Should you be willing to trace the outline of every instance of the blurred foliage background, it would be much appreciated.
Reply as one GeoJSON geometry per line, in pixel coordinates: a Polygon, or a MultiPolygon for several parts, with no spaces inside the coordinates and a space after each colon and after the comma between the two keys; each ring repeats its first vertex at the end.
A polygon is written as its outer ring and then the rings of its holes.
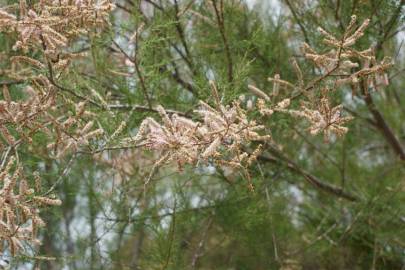
{"type": "MultiPolygon", "coordinates": [[[[336,94],[336,102],[343,100],[346,112],[355,116],[347,135],[325,144],[321,136],[308,136],[300,120],[278,115],[264,121],[268,131],[284,151],[282,157],[268,151],[250,168],[256,192],[250,192],[242,175],[210,167],[186,168],[181,172],[170,166],[159,169],[145,189],[144,183],[157,156],[137,149],[114,149],[95,155],[82,152],[59,161],[51,160],[39,150],[36,156],[21,155],[24,160],[47,175],[47,186],[55,185],[64,205],[50,209],[43,213],[48,226],[42,233],[41,255],[53,258],[34,262],[44,269],[283,269],[405,269],[405,174],[404,159],[393,149],[387,134],[383,132],[373,110],[377,110],[405,150],[405,49],[404,0],[260,0],[252,1],[230,0],[118,0],[116,9],[111,16],[112,24],[108,31],[90,33],[76,41],[72,50],[86,52],[88,57],[79,62],[60,80],[85,97],[93,88],[115,106],[114,112],[97,111],[98,124],[112,134],[123,120],[128,123],[122,135],[136,133],[142,118],[157,115],[148,109],[148,104],[162,104],[165,108],[187,113],[193,110],[200,99],[213,102],[208,81],[215,80],[224,103],[248,94],[247,84],[252,83],[265,90],[272,89],[267,78],[279,72],[284,79],[296,80],[290,60],[294,56],[308,77],[316,71],[300,56],[299,44],[306,42],[321,51],[324,47],[317,29],[321,27],[340,36],[354,13],[361,21],[371,19],[370,25],[357,47],[362,48],[374,47],[379,59],[388,55],[396,61],[390,72],[390,86],[371,93],[373,106],[368,106],[364,96],[349,89],[336,94]],[[310,176],[355,195],[355,201],[336,196],[308,183],[310,176]],[[127,62],[127,57],[133,59],[135,64],[127,62]]],[[[5,67],[13,43],[0,34],[1,55],[0,68],[5,67]]],[[[33,265],[32,259],[21,257],[11,263],[13,269],[30,269],[33,265]]]]}

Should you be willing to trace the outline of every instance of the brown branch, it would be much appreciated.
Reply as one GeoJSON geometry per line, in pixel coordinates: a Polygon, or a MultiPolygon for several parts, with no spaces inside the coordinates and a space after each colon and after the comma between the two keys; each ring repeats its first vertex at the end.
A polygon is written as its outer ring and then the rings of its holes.
{"type": "Polygon", "coordinates": [[[349,193],[338,187],[324,182],[320,179],[301,168],[297,163],[286,157],[277,150],[272,147],[268,148],[274,155],[279,157],[279,158],[264,156],[262,155],[258,157],[258,160],[279,164],[282,163],[289,169],[294,172],[304,177],[307,182],[313,186],[323,191],[338,197],[346,199],[350,201],[358,201],[359,198],[349,193]]]}
{"type": "MultiPolygon", "coordinates": [[[[47,78],[52,85],[58,89],[69,93],[75,97],[81,100],[88,102],[93,105],[99,108],[103,108],[102,106],[88,98],[76,93],[73,89],[67,88],[58,84],[55,80],[53,68],[51,61],[45,56],[48,71],[49,75],[48,74],[47,78]]],[[[42,46],[44,51],[44,53],[47,49],[45,41],[42,35],[41,36],[42,46]]]]}
{"type": "Polygon", "coordinates": [[[305,42],[309,44],[309,40],[307,32],[305,28],[305,27],[302,22],[299,18],[299,16],[296,11],[292,5],[289,0],[285,0],[286,3],[294,18],[294,19],[297,23],[304,37],[305,42]]]}
{"type": "Polygon", "coordinates": [[[173,61],[172,64],[172,65],[174,69],[174,73],[171,74],[173,79],[179,84],[191,93],[197,98],[199,97],[198,90],[194,88],[194,86],[190,83],[187,82],[182,79],[179,73],[177,66],[173,61]]]}
{"type": "Polygon", "coordinates": [[[366,104],[368,109],[372,115],[377,128],[378,128],[393,150],[399,158],[403,161],[405,161],[405,154],[404,150],[401,145],[401,144],[394,134],[392,130],[387,123],[382,115],[377,108],[370,93],[367,92],[366,87],[367,87],[366,82],[363,82],[362,85],[363,98],[366,104]]]}
{"type": "Polygon", "coordinates": [[[187,44],[185,35],[184,30],[181,24],[179,16],[179,10],[178,1],[176,0],[174,0],[175,12],[175,27],[178,34],[181,42],[184,48],[187,58],[187,62],[193,74],[195,75],[194,66],[191,59],[191,55],[187,44]]]}
{"type": "Polygon", "coordinates": [[[116,6],[121,9],[130,14],[132,14],[132,11],[128,8],[118,3],[115,3],[116,6]]]}
{"type": "Polygon", "coordinates": [[[215,12],[216,17],[219,30],[221,36],[224,44],[224,47],[227,61],[228,71],[228,81],[231,83],[233,80],[233,63],[231,55],[229,46],[225,32],[225,28],[223,12],[223,0],[220,0],[221,11],[220,9],[219,11],[216,2],[216,0],[212,0],[213,5],[215,12]]]}
{"type": "MultiPolygon", "coordinates": [[[[108,109],[113,110],[134,110],[142,112],[149,112],[158,113],[158,110],[152,107],[153,108],[151,108],[147,106],[140,105],[120,104],[110,104],[112,105],[108,105],[108,109]]],[[[164,110],[169,114],[176,114],[180,116],[187,116],[187,114],[183,112],[167,109],[164,110]]]]}
{"type": "Polygon", "coordinates": [[[135,70],[141,87],[140,87],[142,91],[147,102],[149,108],[152,108],[152,103],[150,98],[148,94],[144,78],[141,72],[139,64],[137,60],[137,53],[139,44],[138,39],[138,35],[137,33],[135,44],[136,42],[135,49],[135,57],[130,57],[117,43],[113,38],[112,42],[127,59],[134,64],[135,70]]]}
{"type": "Polygon", "coordinates": [[[387,38],[391,30],[399,20],[402,8],[405,4],[405,0],[401,0],[401,1],[398,6],[392,17],[391,17],[389,21],[386,25],[386,29],[384,29],[384,33],[383,35],[377,44],[376,49],[376,51],[382,49],[383,44],[389,39],[387,38]]]}
{"type": "Polygon", "coordinates": [[[150,4],[154,7],[158,9],[159,10],[163,10],[163,7],[159,5],[151,0],[146,0],[144,1],[150,4]]]}
{"type": "Polygon", "coordinates": [[[169,45],[173,47],[173,48],[185,62],[188,66],[191,72],[192,72],[194,76],[195,74],[192,62],[191,61],[188,56],[183,53],[178,47],[177,45],[172,42],[168,41],[169,45]]]}

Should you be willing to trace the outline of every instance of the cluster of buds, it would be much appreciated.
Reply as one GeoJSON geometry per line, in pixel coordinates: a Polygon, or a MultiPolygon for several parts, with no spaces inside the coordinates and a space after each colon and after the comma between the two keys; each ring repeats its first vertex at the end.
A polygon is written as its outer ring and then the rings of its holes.
{"type": "Polygon", "coordinates": [[[174,114],[169,116],[161,105],[157,108],[163,123],[159,123],[152,118],[146,118],[142,123],[136,137],[127,139],[126,143],[137,143],[150,149],[160,151],[162,156],[157,163],[159,165],[172,161],[176,161],[180,170],[186,164],[196,165],[200,162],[209,162],[213,164],[235,168],[241,168],[252,163],[260,152],[255,150],[254,155],[250,155],[246,152],[242,148],[253,141],[263,141],[268,140],[270,136],[263,136],[259,134],[265,127],[257,124],[254,120],[249,120],[245,110],[242,109],[237,101],[233,101],[232,105],[225,106],[220,103],[215,85],[211,83],[216,103],[215,108],[200,100],[200,108],[194,111],[202,121],[197,121],[174,114]]]}
{"type": "Polygon", "coordinates": [[[319,106],[317,110],[310,109],[303,105],[301,110],[285,110],[290,114],[297,117],[302,117],[306,119],[310,124],[309,131],[311,135],[316,135],[323,132],[325,142],[328,142],[332,135],[342,136],[346,134],[349,128],[342,126],[354,118],[347,116],[342,118],[342,105],[339,105],[332,108],[330,106],[328,98],[321,98],[319,106]]]}
{"type": "Polygon", "coordinates": [[[91,112],[85,110],[85,102],[80,102],[75,105],[75,114],[62,121],[57,119],[56,118],[53,126],[55,131],[51,134],[56,134],[56,138],[53,143],[48,144],[47,148],[53,151],[56,158],[60,158],[69,152],[73,152],[77,151],[80,147],[89,145],[91,140],[103,135],[104,131],[102,128],[94,129],[94,121],[85,121],[89,116],[93,116],[91,112]]]}
{"type": "Polygon", "coordinates": [[[81,102],[74,104],[75,108],[75,112],[73,116],[65,117],[66,116],[54,117],[59,114],[63,115],[67,112],[61,107],[56,107],[56,93],[49,88],[52,88],[46,78],[42,78],[41,88],[48,82],[48,91],[44,93],[35,90],[30,86],[26,86],[25,91],[28,98],[13,101],[6,86],[4,86],[3,91],[4,100],[0,100],[0,134],[5,143],[0,142],[0,147],[4,149],[4,143],[8,146],[13,147],[24,142],[31,144],[33,135],[37,133],[45,133],[53,143],[48,144],[48,148],[54,151],[58,159],[71,150],[76,150],[81,146],[88,145],[90,140],[102,134],[103,130],[99,128],[95,129],[93,126],[94,122],[84,120],[92,116],[91,112],[85,110],[85,103],[81,102]]]}
{"type": "MultiPolygon", "coordinates": [[[[0,100],[0,133],[8,146],[14,146],[18,143],[21,143],[22,140],[31,143],[33,134],[40,130],[47,131],[47,130],[42,119],[47,116],[50,116],[50,112],[54,106],[55,102],[55,93],[51,90],[46,93],[42,93],[33,89],[32,87],[28,86],[24,89],[27,97],[26,99],[21,99],[17,101],[13,101],[10,96],[9,89],[5,86],[2,88],[4,100],[0,100]]],[[[44,81],[36,81],[36,83],[44,83],[44,81]]],[[[0,147],[3,145],[0,139],[0,147]]]]}
{"type": "Polygon", "coordinates": [[[28,3],[24,0],[20,0],[18,4],[0,8],[0,32],[8,34],[10,39],[15,41],[13,48],[15,56],[6,59],[7,67],[0,70],[1,75],[11,81],[3,84],[0,102],[0,151],[3,157],[0,168],[0,183],[3,183],[3,188],[0,192],[0,251],[8,249],[12,255],[23,248],[25,243],[37,244],[37,228],[45,224],[39,216],[39,209],[46,205],[61,205],[59,200],[37,195],[35,191],[39,192],[40,184],[35,190],[28,187],[28,182],[23,176],[23,163],[16,162],[12,157],[7,164],[8,153],[12,150],[17,153],[22,149],[30,151],[31,147],[17,147],[25,143],[35,145],[35,134],[44,134],[50,142],[48,148],[51,157],[59,158],[68,153],[76,151],[81,147],[89,145],[91,141],[103,133],[103,129],[94,127],[93,114],[86,110],[85,102],[74,102],[62,92],[58,80],[73,60],[83,54],[70,52],[69,48],[75,40],[91,31],[95,33],[109,24],[109,15],[114,6],[110,0],[95,1],[91,0],[78,0],[74,1],[60,0],[44,0],[28,3]],[[18,91],[18,94],[10,95],[8,84],[12,85],[12,91],[18,91]],[[19,88],[16,84],[24,84],[24,88],[19,88]]]}
{"type": "MultiPolygon", "coordinates": [[[[298,80],[294,83],[282,80],[279,73],[269,79],[273,84],[273,91],[269,94],[255,86],[249,85],[249,89],[258,99],[255,107],[263,116],[270,116],[277,112],[285,113],[306,119],[309,123],[309,132],[313,135],[323,133],[326,143],[333,136],[343,136],[349,130],[344,125],[353,118],[342,116],[342,105],[331,106],[328,94],[348,83],[353,87],[362,80],[372,84],[375,80],[388,83],[385,72],[392,64],[390,60],[386,59],[378,63],[371,49],[359,51],[352,47],[363,34],[370,21],[367,20],[356,29],[356,17],[352,15],[352,19],[341,39],[335,37],[323,29],[319,29],[321,35],[325,36],[324,43],[331,49],[327,52],[322,54],[318,53],[307,44],[303,45],[304,57],[316,65],[317,70],[315,78],[307,82],[296,60],[291,61],[298,80]],[[301,96],[308,98],[310,102],[303,102],[300,110],[290,109],[291,101],[301,96]],[[320,99],[314,98],[320,94],[320,99]]],[[[254,121],[249,121],[245,111],[239,106],[239,101],[234,101],[230,106],[222,106],[215,85],[211,83],[216,105],[215,109],[201,100],[199,110],[193,111],[203,119],[200,123],[174,114],[170,117],[162,107],[157,107],[164,124],[157,123],[153,118],[146,118],[141,124],[138,135],[132,139],[127,139],[128,143],[137,143],[150,149],[161,151],[161,158],[156,162],[156,166],[171,161],[176,161],[180,169],[186,164],[196,164],[202,161],[210,161],[214,164],[246,169],[245,161],[248,165],[260,152],[260,146],[251,157],[241,149],[252,141],[269,139],[268,135],[262,136],[257,132],[263,130],[264,126],[258,124],[254,121]]],[[[253,110],[252,100],[248,99],[247,104],[248,110],[253,110]]],[[[240,100],[245,100],[243,95],[240,100]]]]}
{"type": "Polygon", "coordinates": [[[6,165],[0,169],[0,182],[3,186],[0,190],[0,252],[3,253],[7,248],[13,257],[18,251],[26,246],[35,246],[41,242],[37,239],[37,232],[39,227],[46,225],[39,215],[39,208],[45,206],[61,205],[61,200],[35,194],[40,192],[40,178],[36,174],[34,188],[30,187],[28,180],[24,176],[23,170],[20,164],[16,161],[14,157],[11,157],[6,165]]]}
{"type": "MultiPolygon", "coordinates": [[[[33,134],[40,131],[55,139],[50,146],[56,153],[56,157],[60,157],[69,150],[77,150],[79,145],[87,145],[91,139],[102,133],[101,129],[92,130],[93,122],[86,123],[78,118],[85,116],[88,112],[84,110],[84,103],[74,104],[77,108],[75,116],[66,118],[66,107],[71,105],[65,101],[69,98],[57,99],[58,88],[55,81],[78,54],[69,53],[66,49],[70,41],[89,30],[109,24],[109,13],[115,6],[108,0],[97,2],[91,0],[79,1],[42,1],[28,5],[25,0],[20,0],[19,7],[11,6],[0,9],[0,31],[4,32],[17,33],[17,40],[14,46],[15,50],[21,49],[24,53],[30,49],[41,51],[44,57],[36,59],[25,55],[17,55],[10,58],[11,68],[1,72],[8,77],[29,84],[25,89],[26,95],[18,100],[12,101],[7,87],[3,88],[3,98],[0,102],[0,135],[6,143],[11,146],[25,141],[31,143],[33,134]],[[45,72],[49,74],[45,76],[45,72]]],[[[0,147],[2,143],[0,139],[0,147]]]]}
{"type": "Polygon", "coordinates": [[[15,50],[20,49],[27,50],[31,47],[36,46],[42,48],[45,46],[47,50],[54,51],[67,46],[69,41],[73,38],[81,34],[86,33],[88,29],[109,24],[109,13],[115,6],[108,0],[97,2],[91,0],[85,1],[78,0],[73,2],[69,1],[42,1],[27,8],[26,0],[20,0],[18,16],[3,9],[0,9],[0,31],[17,32],[19,36],[17,41],[14,46],[15,50]]]}
{"type": "Polygon", "coordinates": [[[341,87],[350,86],[353,92],[362,82],[367,84],[366,89],[375,89],[380,85],[385,85],[389,83],[386,70],[393,65],[389,58],[385,58],[378,63],[372,49],[358,50],[353,47],[362,36],[369,23],[369,19],[365,21],[356,29],[356,16],[352,16],[351,22],[341,38],[337,38],[322,28],[317,29],[324,38],[324,42],[330,49],[325,53],[319,54],[305,42],[302,47],[305,58],[314,64],[318,70],[316,77],[305,83],[303,72],[295,59],[291,62],[297,77],[297,83],[292,83],[281,79],[279,73],[269,79],[273,84],[273,89],[270,95],[254,86],[249,86],[250,91],[259,98],[256,105],[262,115],[270,116],[276,111],[287,113],[297,117],[305,118],[310,124],[309,131],[313,136],[323,132],[326,143],[334,135],[342,136],[347,133],[348,129],[342,126],[352,119],[351,117],[343,117],[341,103],[331,108],[328,93],[337,91],[341,87]],[[301,110],[288,109],[290,101],[304,95],[310,102],[302,102],[301,110]],[[281,96],[280,89],[285,89],[284,94],[288,96],[280,102],[273,102],[281,96]],[[314,98],[320,94],[320,99],[314,98]]]}
{"type": "Polygon", "coordinates": [[[362,50],[358,50],[353,47],[356,43],[364,34],[364,32],[369,24],[369,19],[365,20],[356,30],[357,17],[353,15],[349,24],[345,32],[341,38],[337,38],[320,27],[318,30],[324,37],[323,42],[331,49],[323,54],[319,54],[306,43],[302,47],[304,55],[307,59],[314,63],[316,67],[321,69],[322,75],[330,85],[334,85],[335,88],[348,84],[352,86],[357,86],[364,79],[370,88],[380,84],[382,80],[386,86],[388,81],[385,71],[392,66],[392,62],[390,58],[385,58],[380,62],[377,61],[372,48],[362,50]],[[373,81],[377,81],[376,85],[373,81]]]}

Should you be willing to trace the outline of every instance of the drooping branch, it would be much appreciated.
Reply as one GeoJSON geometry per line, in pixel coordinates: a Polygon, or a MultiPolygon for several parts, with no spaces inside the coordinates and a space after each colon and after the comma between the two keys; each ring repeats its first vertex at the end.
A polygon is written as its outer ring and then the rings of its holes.
{"type": "Polygon", "coordinates": [[[303,169],[296,163],[284,155],[273,147],[269,147],[269,151],[279,158],[261,155],[256,158],[260,161],[269,162],[277,164],[281,164],[285,166],[290,170],[304,177],[307,182],[320,190],[338,197],[343,198],[350,201],[358,201],[359,199],[358,197],[352,194],[345,191],[341,188],[327,183],[303,169]]]}
{"type": "Polygon", "coordinates": [[[403,161],[405,161],[405,152],[401,144],[379,110],[377,108],[370,93],[366,92],[366,86],[363,82],[362,86],[363,98],[366,104],[368,109],[372,115],[377,128],[378,128],[393,150],[399,158],[403,161]]]}

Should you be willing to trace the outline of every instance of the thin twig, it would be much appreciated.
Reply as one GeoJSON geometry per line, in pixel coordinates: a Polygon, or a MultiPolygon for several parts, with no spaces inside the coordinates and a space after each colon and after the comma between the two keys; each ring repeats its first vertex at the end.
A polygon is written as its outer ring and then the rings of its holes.
{"type": "Polygon", "coordinates": [[[357,201],[360,199],[356,196],[351,194],[336,186],[326,183],[319,179],[315,176],[306,171],[299,166],[293,161],[284,155],[279,151],[273,147],[269,145],[269,150],[279,158],[271,157],[260,155],[258,158],[258,160],[280,164],[280,162],[285,164],[287,168],[303,176],[306,181],[313,186],[323,191],[336,196],[346,199],[350,201],[357,201]]]}
{"type": "Polygon", "coordinates": [[[232,83],[233,81],[233,63],[230,50],[225,32],[225,27],[223,9],[223,0],[220,0],[220,10],[218,10],[217,4],[217,0],[212,0],[213,5],[215,12],[216,17],[219,30],[222,40],[223,40],[226,57],[228,69],[228,82],[232,83]]]}

